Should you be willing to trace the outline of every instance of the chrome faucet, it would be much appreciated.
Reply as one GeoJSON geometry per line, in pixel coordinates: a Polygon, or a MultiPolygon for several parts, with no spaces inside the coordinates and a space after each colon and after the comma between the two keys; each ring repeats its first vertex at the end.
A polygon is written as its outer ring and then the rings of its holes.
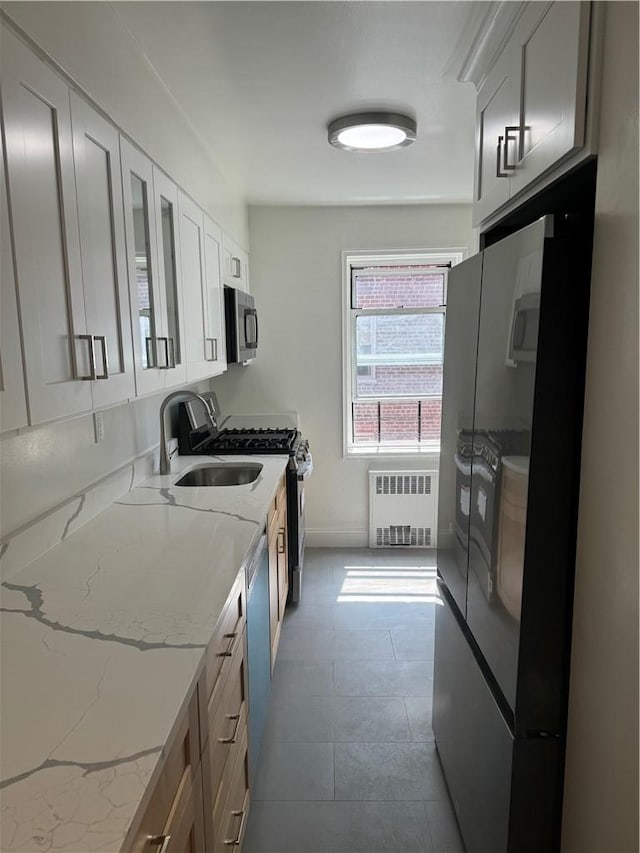
{"type": "Polygon", "coordinates": [[[168,404],[178,397],[186,397],[197,400],[201,403],[204,409],[209,428],[213,431],[217,429],[216,424],[208,403],[204,397],[190,390],[179,390],[169,394],[162,402],[160,408],[160,475],[168,474],[170,470],[170,462],[167,450],[166,439],[165,411],[168,404]]]}

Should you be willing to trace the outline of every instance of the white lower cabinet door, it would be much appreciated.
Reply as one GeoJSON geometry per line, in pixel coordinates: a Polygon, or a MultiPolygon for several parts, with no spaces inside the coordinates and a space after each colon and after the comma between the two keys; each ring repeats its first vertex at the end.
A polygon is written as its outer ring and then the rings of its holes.
{"type": "Polygon", "coordinates": [[[6,188],[4,152],[0,133],[0,284],[1,288],[0,297],[0,431],[4,432],[26,426],[28,422],[23,367],[22,348],[18,314],[16,291],[6,188]]]}
{"type": "Polygon", "coordinates": [[[223,289],[221,274],[222,261],[221,250],[222,235],[220,229],[205,214],[204,219],[205,288],[204,296],[206,344],[206,357],[210,364],[210,375],[216,375],[225,371],[227,366],[226,354],[223,289]]]}
{"type": "Polygon", "coordinates": [[[90,343],[86,329],[75,188],[69,93],[66,83],[36,57],[16,36],[3,26],[1,30],[2,74],[1,86],[6,145],[7,171],[15,252],[15,264],[24,342],[24,362],[32,425],[90,409],[92,405],[91,381],[82,381],[91,378],[90,343]]]}
{"type": "Polygon", "coordinates": [[[207,357],[207,335],[205,331],[205,311],[204,304],[205,288],[204,215],[201,209],[183,193],[179,192],[178,200],[179,214],[179,230],[182,288],[182,297],[185,331],[185,347],[187,378],[189,382],[204,378],[212,374],[211,365],[207,357]]]}
{"type": "Polygon", "coordinates": [[[97,407],[127,400],[135,395],[135,388],[128,289],[120,166],[119,137],[117,130],[72,91],[71,101],[74,153],[85,308],[88,333],[91,337],[94,379],[92,383],[93,405],[97,407]]]}

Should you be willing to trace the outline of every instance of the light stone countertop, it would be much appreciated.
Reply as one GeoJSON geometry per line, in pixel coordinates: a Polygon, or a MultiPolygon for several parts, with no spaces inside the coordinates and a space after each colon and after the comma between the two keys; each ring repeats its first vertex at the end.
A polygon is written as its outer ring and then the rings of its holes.
{"type": "Polygon", "coordinates": [[[265,524],[267,512],[288,458],[281,456],[224,457],[224,461],[260,462],[264,466],[257,480],[249,485],[225,487],[173,487],[181,473],[214,457],[176,458],[173,473],[148,479],[2,585],[0,771],[1,851],[30,851],[118,851],[158,766],[161,753],[199,671],[205,649],[237,574],[265,524]]]}

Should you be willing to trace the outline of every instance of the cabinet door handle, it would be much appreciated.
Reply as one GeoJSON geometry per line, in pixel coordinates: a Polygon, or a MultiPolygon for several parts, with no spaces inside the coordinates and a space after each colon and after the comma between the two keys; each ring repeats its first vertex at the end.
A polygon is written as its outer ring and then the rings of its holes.
{"type": "Polygon", "coordinates": [[[285,553],[285,528],[281,527],[278,531],[278,553],[282,554],[285,553]]]}
{"type": "Polygon", "coordinates": [[[157,340],[155,340],[151,337],[146,337],[145,342],[147,362],[147,368],[157,367],[157,340]]]}
{"type": "Polygon", "coordinates": [[[232,735],[228,737],[222,738],[218,738],[218,742],[224,744],[231,744],[235,743],[237,738],[238,730],[240,723],[241,713],[237,713],[239,714],[226,715],[226,719],[231,720],[235,720],[236,722],[232,735]]]}
{"type": "Polygon", "coordinates": [[[504,145],[504,171],[515,171],[517,162],[522,158],[522,137],[523,135],[522,128],[518,126],[505,126],[504,145]],[[517,143],[517,148],[516,163],[512,164],[509,163],[509,143],[512,142],[517,143]],[[518,133],[518,136],[513,135],[518,133]]]}
{"type": "Polygon", "coordinates": [[[509,177],[508,173],[502,170],[502,145],[504,138],[501,134],[499,137],[498,135],[497,153],[496,178],[502,178],[509,177]]]}
{"type": "Polygon", "coordinates": [[[218,347],[217,338],[206,338],[205,340],[211,344],[211,357],[206,360],[210,361],[218,361],[218,347]]]}
{"type": "Polygon", "coordinates": [[[231,657],[233,654],[233,649],[237,636],[237,632],[232,633],[224,634],[224,638],[228,638],[230,641],[228,646],[226,650],[218,653],[217,654],[218,657],[231,657]]]}
{"type": "Polygon", "coordinates": [[[169,345],[169,367],[173,370],[176,366],[175,351],[175,343],[173,337],[168,337],[169,345]]]}
{"type": "Polygon", "coordinates": [[[166,835],[148,836],[147,838],[147,842],[149,846],[156,846],[160,848],[158,853],[166,853],[171,839],[171,835],[170,834],[166,835]]]}
{"type": "Polygon", "coordinates": [[[231,274],[233,278],[241,278],[241,260],[237,257],[231,257],[231,274]]]}
{"type": "Polygon", "coordinates": [[[157,367],[164,370],[170,368],[169,349],[169,338],[165,336],[161,336],[156,339],[156,343],[162,343],[164,350],[165,356],[164,360],[164,364],[157,367]]]}
{"type": "Polygon", "coordinates": [[[246,812],[243,810],[234,811],[231,812],[233,817],[241,817],[240,825],[239,826],[237,836],[233,839],[225,839],[224,844],[228,846],[239,846],[243,835],[245,821],[246,817],[246,812]]]}
{"type": "MultiPolygon", "coordinates": [[[[96,379],[100,380],[109,379],[109,375],[108,354],[106,337],[102,335],[94,336],[93,337],[94,342],[98,340],[101,344],[102,352],[102,366],[103,370],[102,374],[96,376],[96,379]]],[[[95,345],[94,347],[94,362],[95,360],[95,345]]]]}
{"type": "Polygon", "coordinates": [[[89,356],[89,368],[90,372],[89,375],[81,375],[76,378],[82,380],[88,380],[93,381],[97,379],[96,372],[96,364],[95,353],[94,336],[87,334],[81,334],[76,336],[80,340],[86,340],[88,344],[89,356]]]}

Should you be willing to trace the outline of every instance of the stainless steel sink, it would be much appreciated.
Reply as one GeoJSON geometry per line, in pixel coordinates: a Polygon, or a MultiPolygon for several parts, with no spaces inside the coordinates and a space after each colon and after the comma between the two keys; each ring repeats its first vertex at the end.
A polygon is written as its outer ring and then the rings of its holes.
{"type": "Polygon", "coordinates": [[[176,482],[175,486],[229,486],[250,484],[257,479],[263,467],[260,463],[207,463],[189,471],[176,482]]]}

